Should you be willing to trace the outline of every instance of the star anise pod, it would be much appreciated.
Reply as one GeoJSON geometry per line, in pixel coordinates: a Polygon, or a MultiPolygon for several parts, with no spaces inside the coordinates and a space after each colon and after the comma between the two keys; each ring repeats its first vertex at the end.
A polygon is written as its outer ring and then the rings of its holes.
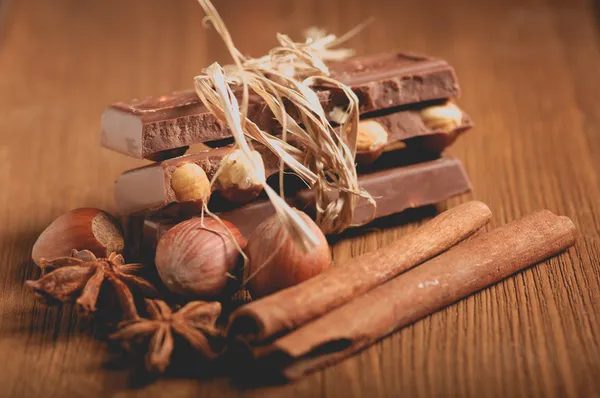
{"type": "Polygon", "coordinates": [[[80,311],[86,314],[95,311],[100,290],[106,280],[112,287],[123,310],[124,319],[134,319],[138,317],[131,288],[138,290],[146,296],[156,296],[157,292],[154,286],[144,279],[133,274],[144,267],[140,264],[126,264],[122,255],[113,253],[107,258],[98,258],[91,252],[87,250],[78,251],[73,249],[70,257],[60,257],[53,260],[41,260],[43,275],[39,280],[26,280],[25,285],[33,290],[36,297],[49,304],[75,301],[80,311]]]}
{"type": "Polygon", "coordinates": [[[120,322],[119,330],[109,337],[113,340],[120,340],[123,347],[131,350],[132,343],[148,343],[148,349],[145,362],[147,371],[162,373],[169,365],[174,347],[174,332],[186,340],[193,348],[201,353],[206,359],[215,359],[219,353],[213,348],[209,340],[220,336],[220,331],[214,326],[221,312],[221,304],[217,302],[194,301],[187,304],[174,313],[164,301],[146,299],[147,309],[149,319],[141,318],[120,322]]]}

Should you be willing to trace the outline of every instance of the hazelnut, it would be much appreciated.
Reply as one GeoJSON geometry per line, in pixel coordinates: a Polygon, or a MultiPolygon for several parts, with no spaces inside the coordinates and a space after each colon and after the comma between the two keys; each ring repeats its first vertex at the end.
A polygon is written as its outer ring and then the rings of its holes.
{"type": "Polygon", "coordinates": [[[169,290],[181,296],[190,298],[216,296],[224,289],[229,279],[228,275],[234,272],[236,266],[241,257],[239,249],[243,249],[246,245],[246,241],[236,227],[232,224],[223,220],[218,221],[211,218],[192,218],[170,228],[160,239],[157,246],[155,260],[156,268],[161,279],[169,290]]]}
{"type": "Polygon", "coordinates": [[[257,197],[263,188],[262,182],[265,178],[265,170],[263,160],[260,154],[256,150],[251,151],[251,164],[239,149],[223,157],[221,161],[221,168],[217,180],[223,197],[234,203],[245,203],[250,201],[257,197]]]}
{"type": "Polygon", "coordinates": [[[317,243],[311,250],[305,251],[300,246],[290,235],[277,213],[266,219],[254,229],[247,242],[246,251],[248,258],[248,267],[245,281],[253,298],[259,298],[307,280],[329,269],[332,265],[331,251],[327,239],[317,224],[305,213],[296,209],[292,209],[317,239],[317,243]]]}
{"type": "Polygon", "coordinates": [[[433,130],[439,130],[446,133],[450,133],[462,123],[463,115],[461,110],[453,102],[448,102],[443,105],[433,106],[422,109],[420,112],[421,117],[426,127],[433,130]]]}
{"type": "Polygon", "coordinates": [[[171,176],[171,186],[175,194],[178,201],[184,202],[193,201],[206,203],[211,194],[211,184],[204,170],[198,165],[194,163],[185,163],[185,164],[178,166],[171,176]]]}
{"type": "Polygon", "coordinates": [[[375,121],[368,120],[359,122],[358,127],[358,134],[356,148],[356,159],[359,164],[371,164],[380,156],[388,140],[388,134],[385,128],[379,123],[375,121]]]}
{"type": "Polygon", "coordinates": [[[32,259],[38,265],[43,266],[46,260],[53,260],[59,257],[70,256],[73,249],[80,250],[89,250],[98,257],[107,257],[112,253],[120,253],[124,248],[124,239],[119,225],[115,218],[108,213],[98,209],[90,208],[81,208],[64,213],[51,223],[39,236],[32,249],[32,259]]]}

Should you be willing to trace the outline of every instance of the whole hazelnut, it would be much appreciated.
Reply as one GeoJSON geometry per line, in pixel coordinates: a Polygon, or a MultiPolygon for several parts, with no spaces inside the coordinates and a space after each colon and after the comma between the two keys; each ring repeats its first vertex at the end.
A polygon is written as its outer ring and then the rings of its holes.
{"type": "Polygon", "coordinates": [[[294,211],[317,238],[318,244],[307,252],[302,249],[299,243],[294,241],[289,234],[277,214],[268,218],[258,225],[249,237],[246,252],[249,260],[246,281],[253,298],[262,297],[288,287],[293,286],[309,279],[329,269],[332,265],[332,259],[329,245],[324,234],[314,221],[304,212],[294,209],[294,211]]]}
{"type": "Polygon", "coordinates": [[[257,197],[263,189],[262,181],[265,179],[265,170],[263,160],[259,152],[252,150],[250,154],[250,161],[238,148],[221,159],[221,168],[217,180],[222,196],[234,203],[246,203],[257,197]]]}
{"type": "Polygon", "coordinates": [[[116,219],[108,213],[94,208],[80,208],[65,213],[52,222],[39,236],[32,249],[32,259],[37,265],[42,265],[43,259],[52,260],[59,257],[70,256],[73,249],[80,250],[88,249],[98,257],[108,257],[112,252],[119,253],[124,249],[124,239],[119,225],[116,219]]]}
{"type": "Polygon", "coordinates": [[[370,120],[358,122],[358,134],[356,148],[356,159],[359,164],[371,164],[380,156],[388,140],[388,134],[385,128],[380,123],[370,120]]]}
{"type": "Polygon", "coordinates": [[[176,225],[163,235],[159,240],[156,251],[155,263],[159,276],[169,290],[184,297],[192,298],[217,296],[224,288],[228,280],[228,273],[232,273],[241,256],[240,250],[246,246],[246,241],[234,225],[224,220],[218,221],[211,218],[192,218],[176,225]]]}
{"type": "Polygon", "coordinates": [[[176,169],[171,176],[171,186],[175,194],[178,201],[183,202],[199,202],[206,203],[211,193],[211,184],[203,168],[194,163],[184,163],[176,168],[176,169]]]}
{"type": "Polygon", "coordinates": [[[442,105],[438,105],[424,108],[420,112],[421,117],[426,127],[433,130],[439,130],[445,133],[450,133],[462,123],[463,115],[462,111],[452,102],[448,102],[442,105]]]}

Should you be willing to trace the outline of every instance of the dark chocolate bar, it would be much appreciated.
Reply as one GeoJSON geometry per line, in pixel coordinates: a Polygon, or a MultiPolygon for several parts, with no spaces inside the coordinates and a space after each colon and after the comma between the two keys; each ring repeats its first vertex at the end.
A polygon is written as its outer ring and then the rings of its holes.
{"type": "MultiPolygon", "coordinates": [[[[383,170],[359,176],[360,186],[365,189],[375,198],[377,205],[375,212],[371,206],[364,200],[359,203],[355,211],[354,224],[362,224],[369,222],[373,217],[378,218],[397,213],[409,209],[434,204],[463,193],[468,192],[471,188],[469,180],[460,161],[452,158],[443,157],[432,161],[391,169],[383,170]]],[[[232,210],[219,213],[219,217],[232,223],[247,237],[263,220],[276,213],[270,201],[266,200],[258,200],[232,210]]],[[[168,220],[149,219],[144,222],[144,245],[152,248],[163,233],[175,224],[168,220]]],[[[314,212],[314,195],[309,189],[301,192],[294,197],[286,199],[290,205],[294,205],[310,214],[314,212]]]]}
{"type": "MultiPolygon", "coordinates": [[[[186,146],[192,144],[217,140],[232,136],[227,126],[215,118],[202,104],[193,89],[168,95],[112,105],[102,115],[101,145],[136,158],[161,158],[156,153],[186,146]]],[[[361,113],[390,108],[418,102],[455,97],[459,95],[459,88],[454,70],[447,62],[423,56],[393,52],[357,58],[331,65],[331,75],[350,86],[358,94],[361,113]]],[[[262,130],[273,132],[279,124],[261,98],[254,94],[250,99],[248,115],[262,130]]],[[[336,107],[344,107],[347,103],[345,96],[337,89],[325,85],[314,88],[328,113],[336,107]]]]}

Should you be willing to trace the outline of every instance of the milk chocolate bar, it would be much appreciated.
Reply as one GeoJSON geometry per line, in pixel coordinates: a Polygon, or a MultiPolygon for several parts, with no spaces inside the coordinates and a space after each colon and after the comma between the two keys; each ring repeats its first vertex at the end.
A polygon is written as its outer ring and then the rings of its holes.
{"type": "MultiPolygon", "coordinates": [[[[174,149],[197,143],[218,140],[232,136],[227,126],[215,118],[202,104],[193,89],[167,95],[111,105],[103,114],[101,122],[101,145],[136,158],[160,158],[160,152],[174,149]]],[[[331,75],[351,87],[359,98],[361,113],[390,108],[426,101],[455,97],[459,95],[459,86],[453,68],[445,61],[418,55],[394,52],[362,57],[331,64],[331,75]]],[[[273,131],[278,127],[278,123],[264,102],[254,93],[250,98],[248,117],[265,131],[273,131]]],[[[339,89],[323,85],[315,88],[317,94],[328,113],[336,107],[345,107],[348,101],[339,89]]]]}
{"type": "MultiPolygon", "coordinates": [[[[361,114],[379,110],[410,104],[415,104],[427,101],[452,98],[460,96],[460,91],[457,78],[453,68],[446,61],[412,53],[387,52],[378,54],[353,58],[348,60],[334,63],[329,66],[331,77],[351,87],[359,100],[359,109],[361,114]]],[[[327,110],[340,105],[345,106],[347,102],[345,95],[338,89],[324,85],[319,89],[328,89],[330,93],[324,107],[327,110]]]]}
{"type": "MultiPolygon", "coordinates": [[[[443,157],[432,161],[391,169],[382,170],[359,176],[359,184],[375,198],[377,205],[374,213],[372,207],[365,200],[361,200],[355,210],[354,224],[364,224],[375,218],[379,218],[400,212],[410,208],[420,207],[437,203],[470,190],[470,182],[460,161],[452,158],[443,157]]],[[[258,200],[232,210],[218,213],[221,218],[231,222],[247,237],[263,220],[276,213],[270,201],[266,200],[258,200]]],[[[149,219],[144,222],[144,241],[145,246],[153,247],[160,236],[175,224],[167,220],[162,221],[149,219]]],[[[292,197],[285,198],[290,205],[294,205],[310,214],[314,213],[314,194],[307,189],[292,197]]]]}

